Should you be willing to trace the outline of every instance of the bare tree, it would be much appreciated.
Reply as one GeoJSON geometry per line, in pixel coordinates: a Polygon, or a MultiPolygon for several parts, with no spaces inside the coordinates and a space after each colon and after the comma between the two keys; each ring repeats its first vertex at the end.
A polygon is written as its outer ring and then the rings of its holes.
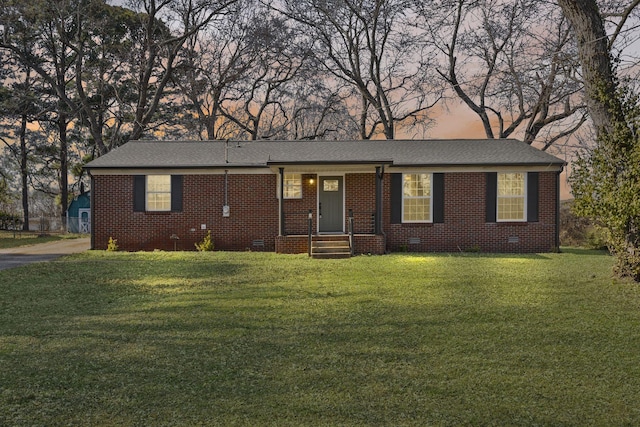
{"type": "Polygon", "coordinates": [[[445,0],[436,4],[418,3],[418,11],[431,43],[440,51],[444,64],[438,68],[438,73],[449,85],[457,97],[475,113],[481,121],[487,138],[504,138],[519,134],[526,143],[541,142],[544,149],[576,131],[587,119],[581,92],[582,85],[577,72],[578,66],[569,27],[559,9],[546,3],[521,0],[510,2],[491,0],[445,0]]]}
{"type": "MultiPolygon", "coordinates": [[[[78,60],[75,67],[76,73],[75,83],[82,108],[83,117],[86,121],[100,153],[104,152],[131,139],[139,139],[155,120],[167,86],[171,80],[182,49],[186,41],[204,27],[216,16],[225,12],[237,0],[225,0],[205,2],[195,2],[191,0],[131,0],[128,6],[137,13],[135,21],[126,21],[129,16],[126,12],[121,21],[129,25],[127,32],[127,55],[124,69],[120,70],[121,78],[127,81],[127,97],[121,96],[117,97],[120,111],[115,119],[126,122],[111,139],[110,144],[106,145],[103,137],[104,121],[95,112],[85,84],[84,62],[78,60]]],[[[77,32],[82,37],[77,39],[74,46],[79,58],[85,58],[89,51],[90,43],[97,39],[93,35],[102,28],[94,19],[93,31],[77,32]]],[[[111,81],[109,87],[114,88],[117,82],[111,81]]],[[[80,15],[78,15],[78,27],[82,23],[80,15]]]]}
{"type": "Polygon", "coordinates": [[[4,58],[2,65],[3,71],[7,71],[7,75],[3,82],[3,90],[0,94],[0,105],[5,115],[2,119],[3,125],[0,131],[0,138],[13,159],[19,166],[21,197],[23,216],[23,230],[29,230],[29,158],[33,148],[27,143],[27,126],[35,120],[38,114],[35,85],[29,68],[23,69],[8,58],[4,58]]]}
{"type": "Polygon", "coordinates": [[[283,104],[287,86],[295,79],[305,63],[308,54],[303,49],[299,49],[291,29],[281,17],[262,13],[260,19],[253,19],[253,24],[246,27],[248,44],[251,54],[250,65],[226,91],[224,100],[220,104],[220,113],[236,125],[251,140],[274,137],[287,123],[285,108],[283,104]]]}
{"type": "Polygon", "coordinates": [[[191,36],[187,41],[180,65],[176,69],[173,81],[187,100],[197,119],[199,136],[211,140],[238,137],[238,128],[222,116],[221,107],[226,99],[228,91],[249,72],[253,61],[253,41],[250,36],[249,25],[256,17],[252,8],[246,7],[250,2],[242,1],[232,13],[214,21],[200,32],[191,36]]]}
{"type": "Polygon", "coordinates": [[[236,0],[197,2],[190,0],[131,0],[128,5],[131,9],[109,6],[102,0],[66,0],[54,3],[42,1],[41,7],[32,7],[20,2],[12,2],[13,17],[5,13],[7,23],[1,47],[11,50],[25,63],[29,64],[56,92],[61,101],[60,110],[64,108],[71,114],[78,114],[82,122],[88,129],[100,155],[130,139],[138,139],[153,123],[157,126],[159,109],[185,41],[216,16],[226,11],[236,0]],[[53,74],[47,67],[41,46],[30,52],[20,50],[7,30],[15,20],[31,19],[33,27],[38,29],[34,35],[40,45],[53,48],[53,42],[60,46],[55,51],[57,59],[65,63],[52,66],[53,74]],[[74,90],[73,94],[68,93],[71,86],[74,90]]]}
{"type": "Polygon", "coordinates": [[[308,37],[301,36],[290,22],[255,0],[243,0],[234,12],[215,21],[188,41],[181,63],[174,78],[174,82],[188,100],[198,123],[198,134],[209,139],[230,138],[244,139],[277,138],[306,139],[323,138],[338,131],[338,127],[327,124],[332,115],[345,113],[343,101],[329,85],[315,65],[311,63],[308,46],[308,37]]]}
{"type": "Polygon", "coordinates": [[[408,119],[422,121],[427,120],[427,112],[439,98],[439,92],[429,85],[428,67],[423,67],[430,59],[422,55],[416,32],[408,30],[407,23],[412,17],[408,2],[400,0],[284,0],[271,4],[274,8],[301,25],[314,41],[313,53],[318,63],[332,76],[348,84],[357,97],[350,103],[356,108],[361,138],[367,140],[379,132],[389,139],[395,138],[398,123],[408,119]]]}
{"type": "MultiPolygon", "coordinates": [[[[577,41],[590,115],[597,133],[597,146],[579,158],[570,179],[575,197],[574,209],[580,214],[594,219],[607,230],[607,243],[611,252],[616,256],[617,262],[614,270],[621,276],[628,276],[640,282],[640,205],[638,197],[640,190],[640,140],[638,98],[622,85],[616,73],[610,53],[611,41],[618,37],[621,27],[617,25],[611,40],[607,36],[603,17],[595,0],[558,0],[559,4],[567,18],[571,22],[577,41]]],[[[631,13],[640,2],[629,3],[620,22],[622,26],[626,15],[631,13]]]]}
{"type": "Polygon", "coordinates": [[[624,28],[633,12],[637,10],[640,1],[636,0],[621,4],[617,2],[603,2],[606,12],[602,14],[595,0],[582,1],[561,0],[557,1],[564,14],[571,23],[577,41],[579,58],[587,96],[587,104],[591,118],[598,133],[604,132],[612,133],[616,123],[624,123],[621,103],[617,101],[615,76],[610,49],[615,45],[616,40],[619,40],[624,28]],[[605,17],[617,18],[611,38],[607,35],[605,25],[605,17]]]}
{"type": "Polygon", "coordinates": [[[33,70],[48,88],[51,94],[55,94],[57,107],[51,110],[55,117],[48,120],[54,121],[57,132],[58,146],[56,156],[59,162],[60,171],[58,177],[61,200],[61,213],[62,223],[65,224],[68,195],[68,149],[67,132],[76,112],[70,99],[69,83],[72,77],[71,71],[74,60],[74,53],[68,41],[76,31],[73,20],[69,14],[69,10],[77,5],[74,1],[67,1],[56,4],[39,0],[28,4],[18,1],[7,1],[0,13],[0,47],[11,54],[24,69],[33,70]]]}
{"type": "Polygon", "coordinates": [[[323,140],[332,139],[356,139],[359,134],[358,124],[352,120],[348,107],[349,100],[343,93],[345,88],[332,86],[330,80],[320,73],[310,64],[305,71],[299,74],[295,81],[288,85],[282,104],[286,124],[276,132],[272,132],[275,138],[301,140],[319,139],[323,140]]]}

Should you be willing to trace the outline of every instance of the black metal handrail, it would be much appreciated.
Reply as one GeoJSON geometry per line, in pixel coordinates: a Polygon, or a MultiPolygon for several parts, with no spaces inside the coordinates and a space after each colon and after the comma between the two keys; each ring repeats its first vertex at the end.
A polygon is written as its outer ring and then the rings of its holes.
{"type": "MultiPolygon", "coordinates": [[[[308,222],[309,210],[302,211],[286,212],[284,214],[284,227],[282,231],[283,235],[304,235],[308,234],[308,222]]],[[[352,229],[354,234],[375,234],[375,213],[371,212],[355,212],[352,210],[348,210],[348,216],[353,219],[352,229]]]]}
{"type": "Polygon", "coordinates": [[[353,235],[354,237],[354,215],[353,210],[349,209],[348,214],[348,229],[349,241],[350,253],[352,257],[354,254],[353,235]]]}
{"type": "Polygon", "coordinates": [[[312,209],[309,209],[308,212],[308,256],[311,257],[312,255],[312,244],[313,224],[313,218],[312,209]]]}
{"type": "Polygon", "coordinates": [[[350,214],[353,218],[353,230],[355,234],[375,234],[375,213],[371,212],[353,212],[350,210],[350,214]]]}

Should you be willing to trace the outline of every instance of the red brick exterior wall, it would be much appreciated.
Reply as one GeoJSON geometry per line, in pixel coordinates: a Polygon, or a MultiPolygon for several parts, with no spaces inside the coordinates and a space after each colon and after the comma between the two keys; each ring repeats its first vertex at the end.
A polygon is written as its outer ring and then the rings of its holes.
{"type": "Polygon", "coordinates": [[[557,196],[556,172],[540,172],[539,177],[539,222],[520,222],[498,223],[485,221],[486,174],[481,172],[475,173],[444,173],[445,200],[444,215],[444,223],[426,224],[391,224],[390,215],[390,180],[385,178],[384,231],[387,236],[387,249],[393,251],[407,250],[414,251],[458,252],[463,251],[499,252],[547,252],[555,249],[557,196]],[[419,239],[421,243],[410,243],[410,239],[419,239]]]}
{"type": "Polygon", "coordinates": [[[375,174],[371,173],[358,173],[354,174],[345,174],[345,206],[346,210],[345,219],[346,223],[344,229],[348,231],[348,214],[349,210],[353,210],[354,220],[355,233],[373,233],[373,218],[372,216],[375,212],[375,197],[376,181],[375,174]]]}
{"type": "Polygon", "coordinates": [[[224,175],[183,175],[183,212],[133,212],[133,176],[96,175],[93,180],[94,202],[94,245],[96,249],[105,249],[110,236],[117,239],[120,250],[130,251],[162,249],[173,250],[175,241],[169,238],[174,234],[180,238],[176,242],[177,250],[195,250],[194,243],[202,240],[210,229],[216,249],[233,250],[275,250],[275,238],[278,234],[278,205],[275,175],[229,175],[228,176],[228,201],[230,208],[230,217],[222,217],[224,201],[224,175]],[[253,246],[254,240],[264,240],[264,246],[253,246]],[[202,224],[206,224],[206,230],[201,229],[202,224]]]}
{"type": "MultiPolygon", "coordinates": [[[[95,249],[106,249],[110,237],[117,239],[121,250],[131,251],[160,249],[173,250],[175,242],[177,250],[195,250],[194,243],[202,240],[210,229],[217,250],[258,250],[286,252],[307,252],[307,240],[278,237],[279,223],[279,203],[276,190],[279,175],[238,175],[228,174],[228,198],[231,216],[225,219],[221,214],[224,201],[224,175],[183,175],[183,208],[181,212],[133,212],[133,176],[121,175],[95,175],[93,181],[93,236],[95,249]],[[255,240],[264,240],[264,246],[254,246],[255,240]],[[174,234],[180,238],[176,241],[169,239],[174,234]],[[205,224],[207,229],[201,230],[201,224],[205,224]]],[[[539,177],[539,221],[534,223],[485,223],[485,173],[450,172],[444,174],[445,198],[444,223],[428,224],[390,224],[390,174],[385,172],[383,190],[383,236],[356,236],[355,249],[356,253],[382,253],[386,251],[427,251],[452,252],[476,250],[484,252],[546,252],[554,249],[556,244],[557,172],[540,172],[539,177]]],[[[368,234],[372,228],[371,216],[375,211],[375,173],[355,173],[345,175],[345,211],[352,209],[356,218],[356,234],[368,234]]],[[[284,200],[285,234],[290,235],[306,235],[308,210],[313,211],[313,233],[317,231],[317,175],[305,173],[302,177],[303,198],[284,200]]]]}
{"type": "MultiPolygon", "coordinates": [[[[289,235],[308,235],[308,213],[311,208],[313,219],[313,231],[317,231],[317,176],[312,174],[302,174],[302,199],[285,199],[283,208],[285,215],[285,227],[284,234],[289,235]]],[[[275,194],[276,190],[275,188],[271,191],[275,194]]],[[[277,212],[278,206],[275,207],[277,212]]],[[[301,252],[306,252],[306,248],[305,250],[301,252]]]]}

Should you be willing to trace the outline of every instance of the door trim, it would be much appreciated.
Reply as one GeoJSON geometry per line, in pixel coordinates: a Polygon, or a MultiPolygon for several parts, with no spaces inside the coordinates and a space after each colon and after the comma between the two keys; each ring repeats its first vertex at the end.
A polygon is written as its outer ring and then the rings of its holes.
{"type": "Polygon", "coordinates": [[[342,186],[343,184],[342,193],[343,198],[342,203],[342,231],[328,232],[320,232],[320,221],[319,214],[316,223],[316,233],[319,234],[329,235],[334,234],[345,234],[345,223],[346,189],[346,177],[344,172],[340,173],[329,173],[325,172],[317,174],[317,184],[316,207],[316,212],[319,212],[320,196],[320,186],[321,178],[324,177],[337,176],[342,177],[342,186]]]}

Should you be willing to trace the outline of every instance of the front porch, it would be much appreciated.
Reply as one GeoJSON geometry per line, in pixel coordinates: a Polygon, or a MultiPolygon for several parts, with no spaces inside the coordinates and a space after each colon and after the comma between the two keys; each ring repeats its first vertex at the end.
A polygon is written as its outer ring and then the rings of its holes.
{"type": "Polygon", "coordinates": [[[314,165],[308,165],[301,170],[300,165],[293,170],[280,166],[277,170],[279,177],[279,232],[275,242],[275,252],[280,253],[319,253],[322,246],[338,246],[331,241],[342,241],[346,243],[351,254],[384,254],[386,250],[386,238],[382,229],[382,194],[384,165],[360,165],[356,167],[352,165],[334,166],[324,169],[314,165]]]}

